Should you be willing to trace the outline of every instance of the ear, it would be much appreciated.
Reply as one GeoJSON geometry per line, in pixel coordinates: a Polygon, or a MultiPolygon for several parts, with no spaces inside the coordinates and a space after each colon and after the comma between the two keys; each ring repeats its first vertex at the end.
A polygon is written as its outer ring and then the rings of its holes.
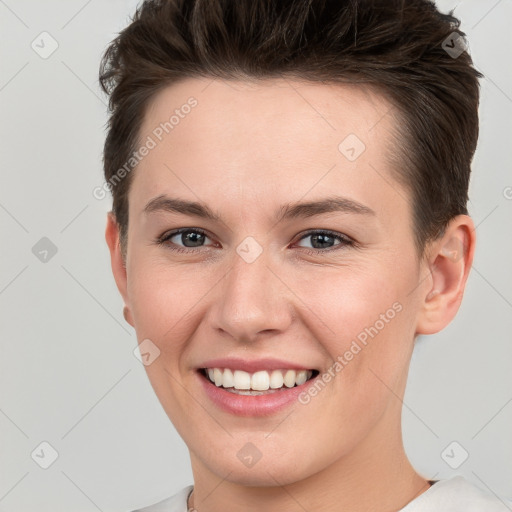
{"type": "Polygon", "coordinates": [[[450,221],[443,236],[431,243],[424,262],[430,275],[421,288],[421,308],[416,329],[416,334],[430,334],[437,333],[449,324],[455,316],[460,306],[474,255],[476,240],[475,227],[471,218],[466,215],[459,215],[450,221]]]}
{"type": "Polygon", "coordinates": [[[120,234],[119,225],[113,212],[109,212],[107,215],[107,222],[105,234],[105,238],[110,252],[113,275],[118,289],[125,303],[124,314],[125,319],[130,325],[134,326],[129,306],[129,300],[127,292],[127,274],[125,262],[122,253],[120,241],[120,234]]]}

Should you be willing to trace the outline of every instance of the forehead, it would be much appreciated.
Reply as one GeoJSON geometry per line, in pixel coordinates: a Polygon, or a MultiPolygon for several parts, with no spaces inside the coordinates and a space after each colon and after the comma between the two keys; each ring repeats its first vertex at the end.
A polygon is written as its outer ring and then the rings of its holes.
{"type": "Polygon", "coordinates": [[[200,144],[204,148],[212,143],[218,149],[230,148],[232,155],[238,141],[245,143],[254,138],[254,144],[244,144],[243,149],[247,153],[259,142],[264,142],[269,152],[281,152],[291,148],[295,151],[304,148],[303,154],[328,150],[338,150],[338,145],[348,133],[353,133],[366,143],[373,144],[378,136],[390,128],[390,118],[385,115],[391,111],[391,106],[382,96],[367,87],[345,84],[330,84],[292,81],[285,79],[270,79],[259,81],[239,81],[201,78],[185,80],[162,90],[154,97],[147,110],[142,127],[141,133],[153,133],[163,123],[163,137],[172,134],[177,151],[180,143],[200,144]],[[191,108],[186,105],[191,101],[198,104],[191,108]],[[170,126],[164,125],[170,121],[170,126]]]}
{"type": "Polygon", "coordinates": [[[180,195],[190,198],[215,201],[229,196],[234,203],[261,205],[261,200],[282,204],[282,198],[297,200],[307,194],[311,197],[335,191],[366,203],[396,199],[396,192],[383,181],[392,181],[386,157],[392,146],[393,109],[384,97],[369,89],[353,85],[315,83],[278,79],[259,81],[229,81],[202,78],[185,80],[159,91],[148,107],[140,131],[140,145],[151,140],[151,149],[138,164],[132,185],[138,192],[130,195],[138,209],[143,208],[142,201],[159,194],[180,191],[180,195]]]}

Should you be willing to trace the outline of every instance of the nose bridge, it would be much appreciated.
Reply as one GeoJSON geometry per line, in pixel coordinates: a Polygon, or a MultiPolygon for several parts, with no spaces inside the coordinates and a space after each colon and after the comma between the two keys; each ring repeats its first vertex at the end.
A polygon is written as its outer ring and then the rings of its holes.
{"type": "Polygon", "coordinates": [[[247,237],[236,249],[230,271],[226,274],[221,290],[221,294],[216,303],[213,321],[216,328],[220,328],[228,333],[238,341],[252,341],[261,331],[275,331],[274,334],[285,330],[291,322],[292,316],[291,307],[284,289],[285,287],[275,274],[268,249],[264,250],[262,246],[252,237],[247,237]]]}

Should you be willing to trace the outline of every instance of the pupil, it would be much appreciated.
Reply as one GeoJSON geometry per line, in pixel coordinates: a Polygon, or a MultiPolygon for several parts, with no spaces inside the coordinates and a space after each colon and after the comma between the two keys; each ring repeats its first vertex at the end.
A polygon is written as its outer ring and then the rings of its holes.
{"type": "Polygon", "coordinates": [[[204,235],[200,233],[194,232],[187,232],[182,234],[182,242],[187,246],[186,242],[192,242],[192,245],[187,247],[193,247],[200,246],[202,241],[203,241],[204,235]]]}
{"type": "Polygon", "coordinates": [[[326,247],[330,247],[329,243],[333,241],[331,236],[324,234],[315,234],[317,235],[312,235],[312,239],[314,240],[313,247],[315,244],[315,242],[320,242],[321,247],[319,248],[326,247]]]}

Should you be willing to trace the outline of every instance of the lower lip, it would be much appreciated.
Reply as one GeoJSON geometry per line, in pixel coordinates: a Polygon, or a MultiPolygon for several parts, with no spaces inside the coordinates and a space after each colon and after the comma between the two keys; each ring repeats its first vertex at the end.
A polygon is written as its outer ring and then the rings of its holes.
{"type": "Polygon", "coordinates": [[[201,371],[197,371],[198,375],[204,390],[207,395],[218,407],[227,412],[240,416],[268,416],[280,411],[293,403],[298,401],[298,396],[309,387],[316,377],[311,379],[300,385],[289,388],[284,387],[276,392],[260,395],[240,395],[229,391],[212,383],[201,371]]]}

